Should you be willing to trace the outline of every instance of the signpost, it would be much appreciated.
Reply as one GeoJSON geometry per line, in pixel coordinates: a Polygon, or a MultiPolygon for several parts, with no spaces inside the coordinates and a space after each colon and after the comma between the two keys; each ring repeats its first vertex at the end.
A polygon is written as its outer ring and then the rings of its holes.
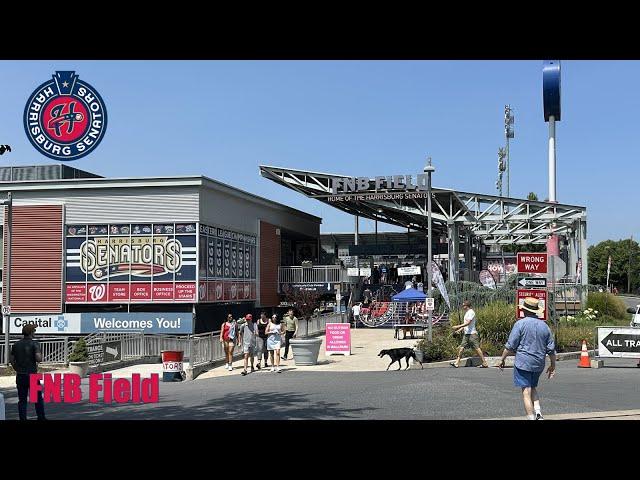
{"type": "Polygon", "coordinates": [[[540,308],[538,315],[537,315],[539,319],[543,320],[547,319],[547,312],[546,308],[547,304],[547,290],[539,289],[517,289],[517,315],[519,319],[526,317],[525,311],[521,308],[524,302],[525,298],[530,297],[538,299],[540,308]]]}
{"type": "Polygon", "coordinates": [[[326,323],[325,355],[329,356],[337,354],[351,355],[351,348],[350,325],[349,323],[326,323]]]}
{"type": "Polygon", "coordinates": [[[598,357],[603,358],[640,358],[640,328],[626,327],[597,327],[597,337],[598,357]]]}
{"type": "Polygon", "coordinates": [[[430,312],[432,312],[435,308],[435,299],[432,297],[428,297],[425,299],[426,305],[426,310],[430,312]]]}
{"type": "Polygon", "coordinates": [[[547,287],[547,283],[546,278],[523,278],[519,280],[518,284],[524,287],[530,287],[545,288],[547,287]]]}
{"type": "Polygon", "coordinates": [[[547,253],[517,253],[517,273],[532,273],[547,274],[547,253]]]}

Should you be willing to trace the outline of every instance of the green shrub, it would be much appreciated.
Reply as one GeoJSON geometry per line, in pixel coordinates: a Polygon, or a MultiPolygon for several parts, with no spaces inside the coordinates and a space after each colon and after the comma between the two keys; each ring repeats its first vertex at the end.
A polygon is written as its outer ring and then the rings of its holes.
{"type": "Polygon", "coordinates": [[[498,347],[502,347],[506,342],[510,332],[516,320],[516,308],[515,303],[496,302],[475,310],[477,319],[476,325],[481,341],[488,342],[498,347]]]}
{"type": "Polygon", "coordinates": [[[83,362],[88,361],[88,353],[87,346],[85,340],[81,337],[74,345],[73,350],[69,358],[69,362],[83,362]]]}
{"type": "Polygon", "coordinates": [[[567,352],[572,352],[581,350],[583,340],[587,340],[587,345],[589,349],[593,349],[594,335],[594,326],[579,325],[570,327],[563,326],[559,326],[556,336],[556,350],[558,353],[567,352]]]}
{"type": "Polygon", "coordinates": [[[442,334],[433,336],[433,341],[429,342],[427,339],[423,339],[416,343],[416,348],[424,353],[424,362],[432,362],[453,359],[457,357],[457,348],[459,343],[451,334],[442,334]]]}
{"type": "Polygon", "coordinates": [[[627,308],[623,300],[616,296],[606,292],[592,292],[588,294],[587,303],[587,308],[591,308],[598,311],[602,315],[607,315],[620,320],[624,320],[629,318],[629,315],[626,311],[627,308]]]}

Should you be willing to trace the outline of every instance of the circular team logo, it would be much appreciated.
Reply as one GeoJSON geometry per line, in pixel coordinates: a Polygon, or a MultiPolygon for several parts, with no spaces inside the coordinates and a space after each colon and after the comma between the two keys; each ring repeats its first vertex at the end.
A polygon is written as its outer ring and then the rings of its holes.
{"type": "Polygon", "coordinates": [[[66,161],[76,160],[89,154],[99,145],[106,131],[107,121],[107,112],[103,101],[98,92],[90,85],[78,78],[74,71],[57,71],[51,80],[40,85],[29,98],[24,111],[24,125],[27,136],[34,147],[43,154],[55,160],[66,161]]]}

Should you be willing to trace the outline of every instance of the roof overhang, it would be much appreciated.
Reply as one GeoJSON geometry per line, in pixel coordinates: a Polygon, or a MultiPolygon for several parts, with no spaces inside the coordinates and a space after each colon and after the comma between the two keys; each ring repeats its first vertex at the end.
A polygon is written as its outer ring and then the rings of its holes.
{"type": "MultiPolygon", "coordinates": [[[[447,231],[448,227],[459,226],[476,237],[480,237],[485,244],[516,244],[545,243],[550,234],[570,234],[575,231],[578,223],[586,220],[586,207],[502,197],[432,187],[432,218],[435,235],[447,231]]],[[[384,177],[368,178],[362,183],[367,186],[356,192],[337,191],[336,186],[348,176],[269,166],[260,166],[261,175],[267,179],[350,214],[399,226],[423,231],[427,231],[427,193],[417,186],[403,190],[380,188],[385,184],[384,177]]]]}

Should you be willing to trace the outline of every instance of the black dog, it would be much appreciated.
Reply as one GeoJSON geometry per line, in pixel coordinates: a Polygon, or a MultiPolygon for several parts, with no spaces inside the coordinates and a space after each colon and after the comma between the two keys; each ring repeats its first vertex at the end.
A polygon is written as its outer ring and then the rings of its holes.
{"type": "Polygon", "coordinates": [[[412,358],[420,364],[423,370],[423,364],[416,358],[415,351],[411,348],[394,348],[396,349],[380,350],[379,357],[381,358],[385,355],[389,355],[392,361],[387,368],[387,372],[391,365],[397,361],[399,365],[398,371],[401,369],[401,361],[403,358],[406,360],[407,366],[405,370],[409,368],[409,358],[412,358]]]}

